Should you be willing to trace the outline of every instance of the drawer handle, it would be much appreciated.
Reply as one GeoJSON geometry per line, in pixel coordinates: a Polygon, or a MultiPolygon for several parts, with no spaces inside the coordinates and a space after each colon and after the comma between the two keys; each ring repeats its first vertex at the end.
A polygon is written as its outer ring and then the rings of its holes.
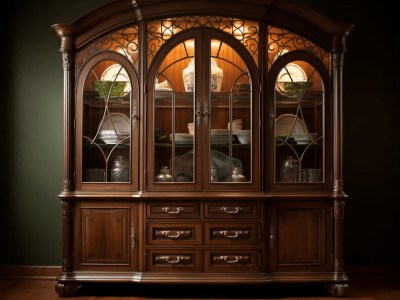
{"type": "Polygon", "coordinates": [[[163,236],[172,239],[177,239],[186,237],[190,236],[191,232],[190,230],[179,230],[175,231],[165,230],[157,230],[155,234],[157,236],[155,237],[163,236]]]}
{"type": "Polygon", "coordinates": [[[239,213],[242,209],[241,207],[235,207],[232,209],[228,207],[222,207],[219,209],[228,214],[235,214],[239,213]]]}
{"type": "Polygon", "coordinates": [[[232,239],[237,238],[239,235],[239,231],[235,231],[230,233],[231,232],[225,231],[224,233],[225,237],[232,239]]]}
{"type": "Polygon", "coordinates": [[[167,213],[170,214],[178,214],[184,211],[184,208],[182,207],[178,207],[172,208],[168,207],[164,207],[163,206],[162,211],[167,213]]]}
{"type": "Polygon", "coordinates": [[[230,264],[236,264],[242,262],[248,262],[249,260],[249,256],[217,256],[213,258],[213,261],[218,262],[216,261],[221,261],[230,264]]]}
{"type": "Polygon", "coordinates": [[[249,230],[215,230],[212,235],[214,236],[212,237],[223,237],[231,239],[242,238],[250,237],[249,236],[250,233],[249,230]]]}
{"type": "Polygon", "coordinates": [[[156,258],[157,263],[158,262],[166,262],[170,264],[186,263],[190,262],[190,256],[176,256],[172,257],[168,256],[160,256],[156,258]]]}

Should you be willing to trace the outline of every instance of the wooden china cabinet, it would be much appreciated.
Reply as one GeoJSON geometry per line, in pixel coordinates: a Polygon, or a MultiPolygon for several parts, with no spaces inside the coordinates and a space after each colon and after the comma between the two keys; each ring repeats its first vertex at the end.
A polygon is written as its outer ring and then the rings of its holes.
{"type": "Polygon", "coordinates": [[[343,265],[343,211],[347,196],[342,189],[342,75],[345,40],[353,25],[332,22],[311,9],[290,0],[184,1],[172,0],[119,0],[96,9],[71,24],[57,24],[51,27],[60,37],[64,71],[64,100],[65,172],[64,189],[61,193],[63,237],[63,264],[56,288],[60,296],[71,296],[85,282],[116,282],[156,284],[216,284],[321,283],[334,295],[343,295],[349,284],[343,265]]]}

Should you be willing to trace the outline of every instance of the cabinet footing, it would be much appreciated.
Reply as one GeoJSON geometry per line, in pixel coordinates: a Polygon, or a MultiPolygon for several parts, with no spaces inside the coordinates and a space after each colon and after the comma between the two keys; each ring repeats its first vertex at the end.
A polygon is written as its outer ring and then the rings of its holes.
{"type": "Polygon", "coordinates": [[[329,293],[333,296],[337,297],[341,297],[345,295],[349,287],[349,285],[347,284],[326,284],[325,287],[329,293]]]}
{"type": "Polygon", "coordinates": [[[55,286],[55,290],[60,297],[68,297],[73,296],[76,292],[82,285],[78,283],[57,283],[55,286]]]}

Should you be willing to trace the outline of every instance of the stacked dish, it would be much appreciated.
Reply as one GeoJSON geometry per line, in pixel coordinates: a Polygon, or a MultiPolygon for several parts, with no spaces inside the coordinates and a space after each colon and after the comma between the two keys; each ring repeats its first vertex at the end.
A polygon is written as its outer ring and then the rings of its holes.
{"type": "Polygon", "coordinates": [[[233,135],[237,135],[236,136],[241,144],[249,144],[251,140],[250,130],[236,130],[232,132],[233,135]]]}
{"type": "Polygon", "coordinates": [[[233,121],[227,123],[227,128],[233,130],[241,130],[243,126],[242,125],[242,119],[236,119],[232,120],[233,121]]]}
{"type": "Polygon", "coordinates": [[[121,113],[111,113],[105,117],[99,126],[99,137],[104,143],[109,144],[117,144],[121,142],[126,142],[129,140],[130,132],[130,119],[125,115],[121,113]]]}
{"type": "Polygon", "coordinates": [[[308,144],[313,143],[317,135],[316,133],[296,133],[298,134],[294,134],[294,140],[295,140],[297,144],[308,144]]]}
{"type": "Polygon", "coordinates": [[[276,120],[275,126],[276,126],[275,132],[275,136],[277,137],[288,136],[292,138],[294,135],[299,134],[303,134],[308,133],[308,130],[303,120],[298,117],[298,116],[291,114],[284,114],[279,116],[276,120]]]}
{"type": "Polygon", "coordinates": [[[173,134],[171,133],[169,137],[172,142],[174,140],[176,144],[189,144],[193,143],[193,135],[189,133],[177,133],[173,134]]]}
{"type": "Polygon", "coordinates": [[[211,129],[211,137],[210,139],[212,144],[228,144],[230,139],[229,130],[227,129],[211,129]]]}

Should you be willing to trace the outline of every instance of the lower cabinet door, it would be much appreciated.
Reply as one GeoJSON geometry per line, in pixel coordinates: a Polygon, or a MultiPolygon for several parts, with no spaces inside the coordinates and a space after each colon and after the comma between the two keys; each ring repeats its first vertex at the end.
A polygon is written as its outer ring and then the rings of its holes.
{"type": "Polygon", "coordinates": [[[75,244],[75,270],[115,270],[119,271],[136,270],[137,260],[137,233],[136,214],[137,216],[136,204],[127,204],[87,203],[76,203],[75,210],[75,244]]]}
{"type": "Polygon", "coordinates": [[[270,261],[270,266],[273,271],[315,271],[313,270],[329,271],[332,267],[332,236],[331,232],[332,226],[331,206],[330,202],[318,201],[301,202],[299,201],[277,201],[272,204],[270,212],[270,233],[269,237],[270,261]]]}

